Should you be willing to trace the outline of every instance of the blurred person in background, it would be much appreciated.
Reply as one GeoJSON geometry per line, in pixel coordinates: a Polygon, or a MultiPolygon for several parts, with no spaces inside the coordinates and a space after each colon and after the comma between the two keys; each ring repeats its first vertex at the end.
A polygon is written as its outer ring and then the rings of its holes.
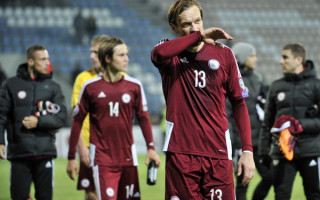
{"type": "Polygon", "coordinates": [[[209,199],[222,199],[235,200],[232,154],[232,150],[225,104],[227,96],[231,102],[233,111],[241,139],[243,153],[238,163],[238,175],[243,174],[242,184],[246,185],[253,177],[255,168],[251,140],[250,120],[244,98],[248,97],[236,61],[232,52],[229,48],[215,41],[219,39],[232,39],[232,37],[221,29],[213,27],[207,29],[203,29],[203,15],[201,5],[196,0],[177,0],[171,6],[168,13],[168,21],[171,28],[179,37],[171,40],[161,40],[151,52],[151,60],[161,74],[163,90],[167,106],[166,117],[167,124],[165,145],[163,149],[166,153],[166,189],[165,200],[179,199],[183,200],[190,199],[196,200],[209,199]]]}
{"type": "Polygon", "coordinates": [[[311,60],[306,60],[306,53],[305,48],[300,44],[294,43],[285,45],[282,50],[280,63],[282,67],[283,77],[273,82],[270,87],[265,107],[265,115],[259,139],[259,151],[261,163],[268,167],[272,162],[273,182],[276,200],[289,200],[291,196],[293,184],[298,170],[303,181],[304,192],[307,200],[320,200],[320,178],[319,174],[320,148],[320,115],[319,111],[320,103],[320,81],[316,76],[315,68],[311,60]]]}
{"type": "Polygon", "coordinates": [[[75,32],[74,35],[74,44],[76,44],[80,45],[84,44],[84,40],[85,40],[84,36],[86,35],[86,26],[87,22],[85,18],[83,17],[82,13],[82,9],[79,9],[77,15],[74,17],[73,22],[73,27],[75,32]]]}
{"type": "Polygon", "coordinates": [[[31,182],[33,182],[35,189],[35,197],[39,200],[51,200],[53,196],[53,185],[54,159],[57,155],[55,143],[55,132],[65,124],[66,118],[66,111],[65,100],[59,84],[52,80],[52,73],[47,73],[50,66],[49,55],[47,50],[44,46],[38,45],[33,45],[27,49],[27,63],[23,63],[18,67],[16,76],[8,79],[1,89],[0,94],[0,158],[4,159],[7,152],[7,159],[11,162],[10,175],[10,186],[11,198],[15,200],[20,199],[28,199],[29,197],[31,182]],[[7,130],[7,151],[6,153],[4,131],[7,130]]]}
{"type": "Polygon", "coordinates": [[[97,31],[98,28],[96,22],[96,18],[91,14],[86,21],[86,32],[88,36],[89,41],[92,40],[97,31]]]}
{"type": "MultiPolygon", "coordinates": [[[[249,92],[250,96],[245,99],[249,114],[251,127],[251,132],[253,151],[253,156],[257,170],[261,176],[261,180],[255,189],[252,198],[254,200],[261,200],[266,197],[272,184],[272,178],[270,169],[259,163],[258,148],[258,142],[261,125],[264,115],[263,109],[267,92],[267,86],[263,84],[263,79],[261,75],[255,71],[257,63],[257,55],[256,48],[251,44],[244,42],[239,42],[232,46],[232,49],[236,58],[244,84],[249,92]]],[[[235,166],[242,154],[241,147],[241,142],[232,111],[231,104],[227,100],[227,112],[229,121],[232,140],[232,144],[234,151],[233,157],[235,166]]],[[[249,185],[243,186],[241,183],[243,176],[237,176],[236,193],[237,200],[246,200],[246,193],[249,185]]],[[[235,172],[237,172],[237,168],[235,168],[235,172]]]]}
{"type": "Polygon", "coordinates": [[[132,132],[133,120],[134,114],[140,126],[146,142],[147,148],[146,165],[153,159],[157,166],[160,167],[160,159],[155,151],[151,126],[147,104],[142,85],[139,80],[123,75],[123,72],[127,70],[127,66],[129,61],[128,54],[128,47],[121,39],[113,38],[105,42],[100,43],[98,53],[99,60],[103,69],[103,75],[86,82],[81,90],[78,103],[74,109],[73,123],[72,124],[68,157],[67,173],[72,180],[78,169],[77,163],[75,159],[76,145],[78,142],[83,121],[88,113],[90,117],[90,164],[93,168],[94,179],[96,188],[100,188],[96,192],[99,199],[122,199],[137,200],[141,198],[138,178],[136,149],[132,132]]]}
{"type": "MultiPolygon", "coordinates": [[[[80,156],[80,163],[77,188],[79,190],[85,190],[85,200],[93,200],[97,199],[92,173],[92,169],[89,165],[89,140],[90,136],[89,119],[89,115],[88,113],[82,125],[81,134],[79,138],[78,149],[80,156]]],[[[71,105],[73,109],[77,105],[80,93],[84,83],[87,81],[102,75],[102,68],[100,62],[98,58],[98,51],[100,43],[106,42],[111,38],[107,35],[99,35],[91,40],[90,55],[92,65],[90,69],[82,72],[76,77],[73,87],[73,91],[71,99],[71,105]]]]}
{"type": "Polygon", "coordinates": [[[7,76],[2,67],[1,62],[0,65],[0,89],[3,84],[6,79],[7,81],[7,76]]]}

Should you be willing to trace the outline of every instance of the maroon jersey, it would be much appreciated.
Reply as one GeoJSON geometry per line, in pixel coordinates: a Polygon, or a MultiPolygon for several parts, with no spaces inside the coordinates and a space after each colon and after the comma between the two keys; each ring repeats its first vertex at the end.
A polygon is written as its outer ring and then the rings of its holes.
{"type": "Polygon", "coordinates": [[[92,162],[94,158],[94,165],[117,166],[128,166],[137,165],[137,162],[134,141],[132,132],[133,120],[135,114],[144,135],[148,148],[154,148],[151,126],[148,114],[147,104],[143,88],[141,82],[131,77],[123,76],[121,80],[117,82],[108,82],[100,77],[90,80],[85,83],[79,96],[79,102],[74,111],[73,121],[72,125],[68,158],[74,160],[77,145],[82,123],[87,113],[90,113],[90,156],[92,162]]]}
{"type": "Polygon", "coordinates": [[[243,150],[248,150],[252,151],[250,123],[246,105],[243,98],[247,97],[248,94],[242,80],[233,52],[227,47],[222,48],[205,44],[199,52],[195,53],[185,51],[186,48],[195,43],[201,41],[200,31],[195,33],[169,41],[162,41],[153,49],[151,57],[152,61],[161,73],[163,90],[167,106],[166,121],[167,119],[167,131],[164,151],[212,157],[222,159],[231,159],[231,146],[225,105],[226,97],[228,97],[233,106],[233,112],[235,116],[241,137],[243,150]]]}

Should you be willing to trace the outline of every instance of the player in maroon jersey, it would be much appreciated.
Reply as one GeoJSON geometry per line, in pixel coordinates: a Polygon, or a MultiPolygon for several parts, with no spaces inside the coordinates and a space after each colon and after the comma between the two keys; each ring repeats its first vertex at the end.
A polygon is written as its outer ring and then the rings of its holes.
{"type": "Polygon", "coordinates": [[[121,72],[126,71],[128,63],[128,49],[125,43],[121,39],[113,38],[108,41],[100,43],[98,54],[99,60],[104,70],[103,76],[87,81],[80,92],[78,104],[74,110],[74,114],[71,132],[68,158],[69,160],[67,170],[70,177],[73,178],[74,174],[78,169],[77,163],[75,159],[76,148],[83,120],[88,112],[90,116],[90,158],[93,169],[94,178],[98,199],[124,199],[136,200],[140,199],[140,193],[138,179],[136,150],[132,134],[133,118],[135,115],[143,133],[147,146],[146,165],[152,160],[155,160],[157,166],[160,166],[160,160],[154,148],[151,124],[149,119],[146,99],[142,85],[140,81],[131,77],[123,76],[121,72]]]}
{"type": "Polygon", "coordinates": [[[216,42],[217,39],[233,39],[220,28],[203,29],[203,15],[201,7],[196,0],[178,0],[170,8],[168,14],[169,25],[179,37],[170,41],[161,41],[153,50],[151,54],[152,61],[161,74],[163,89],[167,107],[167,113],[166,117],[167,123],[166,138],[164,146],[166,153],[166,200],[205,199],[226,199],[231,200],[235,199],[232,160],[232,152],[225,105],[226,96],[230,100],[242,143],[243,154],[238,163],[238,175],[243,174],[242,184],[246,185],[254,175],[255,168],[252,151],[250,122],[246,105],[244,100],[248,95],[232,51],[227,47],[216,42]]]}

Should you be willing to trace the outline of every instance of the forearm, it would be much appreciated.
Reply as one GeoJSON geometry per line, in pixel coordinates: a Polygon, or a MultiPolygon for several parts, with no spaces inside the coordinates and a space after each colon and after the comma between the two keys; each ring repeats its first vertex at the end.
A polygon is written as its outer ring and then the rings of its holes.
{"type": "Polygon", "coordinates": [[[147,145],[147,149],[153,149],[153,150],[155,149],[154,146],[152,131],[151,123],[149,118],[147,117],[143,117],[138,120],[143,134],[147,145]]]}
{"type": "Polygon", "coordinates": [[[198,31],[194,33],[186,36],[176,38],[158,45],[152,50],[151,57],[152,61],[158,63],[171,58],[178,55],[180,53],[185,50],[193,44],[201,41],[202,37],[201,38],[201,33],[198,31]]]}
{"type": "Polygon", "coordinates": [[[78,121],[73,121],[72,125],[71,132],[69,140],[69,146],[68,159],[70,160],[75,159],[76,149],[77,145],[79,141],[80,134],[82,122],[78,121]]]}
{"type": "Polygon", "coordinates": [[[243,151],[247,150],[249,151],[253,151],[252,147],[251,134],[251,129],[250,120],[248,112],[247,107],[244,100],[243,99],[232,102],[232,109],[235,122],[237,126],[238,131],[240,136],[242,145],[242,149],[243,151]]]}

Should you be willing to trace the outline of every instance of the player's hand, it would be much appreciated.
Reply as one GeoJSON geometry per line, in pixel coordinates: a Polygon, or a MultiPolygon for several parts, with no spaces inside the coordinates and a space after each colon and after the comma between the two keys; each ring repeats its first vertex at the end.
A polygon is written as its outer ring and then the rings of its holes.
{"type": "Polygon", "coordinates": [[[76,159],[72,159],[74,160],[68,160],[67,169],[67,173],[70,178],[70,179],[75,180],[75,178],[74,174],[78,175],[79,171],[78,167],[78,163],[77,163],[76,159]]]}
{"type": "Polygon", "coordinates": [[[38,124],[38,118],[35,116],[31,116],[33,115],[24,117],[23,121],[22,119],[22,124],[28,129],[36,128],[38,124]]]}
{"type": "Polygon", "coordinates": [[[5,159],[5,145],[4,144],[0,144],[0,159],[5,159]]]}
{"type": "Polygon", "coordinates": [[[220,28],[213,27],[206,29],[202,31],[201,32],[202,37],[204,42],[210,45],[214,45],[216,46],[223,47],[223,45],[219,43],[216,43],[217,40],[222,39],[233,40],[233,37],[232,37],[222,29],[220,28]]]}
{"type": "Polygon", "coordinates": [[[237,176],[239,176],[242,174],[243,174],[243,178],[241,183],[243,186],[247,185],[252,178],[253,178],[255,171],[255,164],[253,158],[253,153],[251,152],[242,152],[242,154],[239,160],[238,165],[237,176]]]}
{"type": "Polygon", "coordinates": [[[152,149],[148,149],[146,159],[145,165],[146,163],[147,167],[151,160],[154,160],[157,167],[160,167],[161,162],[159,157],[157,153],[156,154],[155,150],[152,149]]]}

